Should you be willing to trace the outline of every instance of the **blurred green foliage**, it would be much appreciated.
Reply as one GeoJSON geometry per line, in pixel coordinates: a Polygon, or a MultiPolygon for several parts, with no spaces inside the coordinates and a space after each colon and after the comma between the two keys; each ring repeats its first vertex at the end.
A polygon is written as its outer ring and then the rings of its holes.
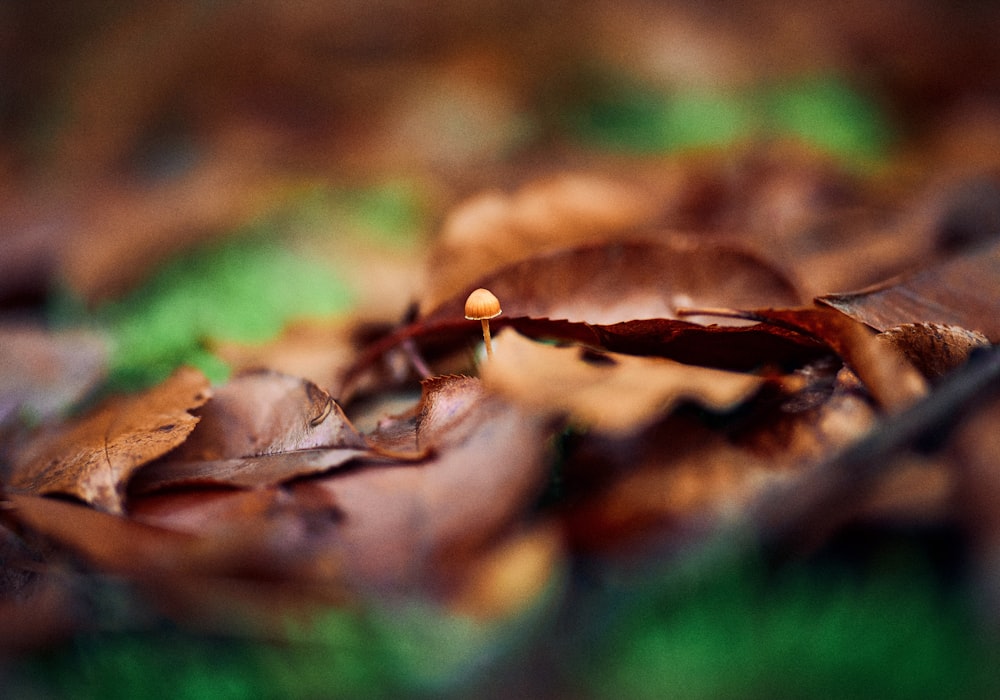
{"type": "Polygon", "coordinates": [[[185,364],[200,367],[213,381],[225,380],[228,371],[223,362],[205,349],[205,340],[263,341],[278,334],[286,321],[295,316],[324,315],[345,311],[351,304],[350,290],[338,279],[334,269],[287,248],[265,228],[198,249],[165,263],[139,290],[98,310],[95,318],[110,331],[114,344],[110,375],[117,388],[133,388],[164,379],[175,367],[185,364]]]}
{"type": "Polygon", "coordinates": [[[668,152],[696,148],[720,147],[760,139],[793,139],[825,151],[850,163],[882,157],[893,136],[889,121],[875,102],[842,80],[832,77],[818,77],[784,84],[743,91],[714,91],[707,89],[682,89],[666,92],[627,82],[596,91],[595,96],[573,118],[574,129],[585,142],[601,147],[642,152],[668,152]]]}
{"type": "Polygon", "coordinates": [[[18,670],[13,688],[44,697],[105,698],[415,698],[476,697],[484,691],[553,692],[580,698],[799,698],[803,697],[956,698],[996,697],[1000,690],[994,660],[956,589],[946,589],[922,560],[860,576],[846,568],[797,564],[772,573],[751,558],[677,570],[639,582],[605,584],[597,595],[566,595],[563,585],[551,586],[525,614],[497,623],[478,623],[429,605],[414,602],[389,608],[331,610],[307,625],[292,625],[284,642],[202,636],[170,627],[145,631],[88,633],[55,651],[33,657],[18,670]]]}
{"type": "Polygon", "coordinates": [[[709,577],[694,577],[672,585],[654,585],[644,593],[631,593],[622,613],[587,654],[583,687],[598,697],[723,699],[728,698],[826,698],[830,697],[927,698],[996,697],[1000,689],[984,639],[980,639],[971,614],[954,591],[944,591],[929,570],[915,560],[911,566],[859,577],[842,568],[796,566],[776,576],[764,576],[759,566],[738,565],[709,577]]]}
{"type": "Polygon", "coordinates": [[[461,695],[494,666],[525,647],[521,619],[492,626],[415,602],[388,608],[330,610],[306,626],[292,626],[286,641],[272,641],[204,636],[170,627],[141,631],[89,633],[78,636],[71,645],[31,658],[11,680],[22,694],[89,699],[137,698],[182,700],[264,698],[353,698],[444,697],[461,695]]]}
{"type": "Polygon", "coordinates": [[[365,244],[405,249],[413,245],[424,218],[419,191],[408,181],[398,180],[374,186],[349,189],[316,188],[299,194],[271,217],[165,262],[141,287],[121,299],[103,305],[92,312],[66,294],[53,303],[50,316],[62,325],[90,324],[106,329],[112,340],[109,389],[135,390],[162,380],[180,365],[197,366],[216,382],[227,379],[229,368],[207,349],[209,341],[263,342],[276,336],[287,322],[296,318],[328,316],[351,310],[356,293],[344,281],[336,261],[328,254],[335,246],[325,239],[338,236],[362,238],[365,244]]]}
{"type": "Polygon", "coordinates": [[[422,230],[426,219],[424,196],[413,181],[401,179],[382,182],[379,186],[336,191],[328,200],[328,208],[339,213],[352,228],[364,231],[366,238],[372,242],[404,248],[409,248],[420,241],[413,233],[422,230]]]}

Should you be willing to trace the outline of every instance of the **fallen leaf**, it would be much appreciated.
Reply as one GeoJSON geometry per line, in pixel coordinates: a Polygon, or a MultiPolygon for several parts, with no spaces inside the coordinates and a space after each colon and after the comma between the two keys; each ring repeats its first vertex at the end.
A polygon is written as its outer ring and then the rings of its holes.
{"type": "Polygon", "coordinates": [[[135,575],[149,575],[165,571],[177,572],[194,571],[199,565],[193,555],[200,538],[195,535],[172,532],[61,500],[27,495],[11,494],[12,516],[20,523],[81,554],[94,565],[105,571],[135,575]]]}
{"type": "Polygon", "coordinates": [[[555,347],[537,343],[506,329],[496,337],[494,357],[481,368],[481,376],[485,386],[528,410],[551,416],[569,416],[571,422],[601,433],[621,437],[630,435],[660,419],[679,403],[689,400],[716,412],[724,412],[737,406],[755,393],[764,383],[763,378],[751,375],[686,365],[662,358],[637,357],[612,353],[591,353],[580,347],[555,347]]]}
{"type": "Polygon", "coordinates": [[[722,305],[741,308],[793,305],[799,303],[799,294],[788,278],[756,256],[730,246],[700,243],[691,239],[667,236],[662,242],[626,241],[577,247],[534,257],[505,266],[478,280],[460,293],[427,313],[423,320],[429,324],[436,320],[463,318],[466,296],[476,287],[485,287],[498,296],[505,316],[555,319],[606,325],[636,319],[676,319],[678,308],[722,305]]]}
{"type": "Polygon", "coordinates": [[[161,384],[139,394],[111,399],[81,418],[38,435],[15,454],[9,486],[13,492],[43,495],[56,493],[75,497],[111,513],[122,513],[125,488],[128,480],[139,467],[161,456],[182,443],[194,429],[198,419],[189,412],[205,403],[211,395],[207,379],[197,370],[182,367],[161,384]]]}
{"type": "Polygon", "coordinates": [[[461,203],[450,212],[429,255],[427,281],[422,299],[425,310],[433,308],[501,266],[545,251],[600,239],[616,238],[640,225],[651,221],[659,208],[658,202],[647,192],[638,187],[583,173],[565,173],[548,179],[530,183],[510,195],[495,191],[482,192],[461,203]]]}
{"type": "Polygon", "coordinates": [[[856,513],[858,502],[863,502],[873,487],[886,479],[895,468],[905,464],[905,456],[910,448],[929,448],[928,442],[941,441],[952,425],[996,391],[1000,374],[1000,358],[994,350],[972,357],[966,366],[948,376],[931,395],[902,411],[882,418],[876,429],[827,456],[814,468],[803,473],[801,478],[768,494],[755,507],[754,517],[768,546],[791,552],[800,552],[826,540],[837,526],[856,513]]]}
{"type": "Polygon", "coordinates": [[[217,389],[212,398],[197,412],[200,422],[186,443],[164,458],[148,465],[136,475],[130,489],[134,495],[181,486],[209,485],[256,489],[273,486],[295,478],[318,473],[341,466],[356,458],[370,454],[367,444],[328,394],[308,380],[267,370],[244,372],[217,389]]]}
{"type": "MultiPolygon", "coordinates": [[[[923,377],[909,362],[903,353],[888,343],[880,343],[869,328],[834,309],[823,307],[792,309],[762,309],[747,311],[716,309],[714,313],[780,325],[815,337],[833,349],[858,376],[876,401],[886,410],[897,410],[907,406],[927,393],[927,384],[923,377]]],[[[710,309],[691,310],[692,315],[697,314],[713,313],[710,309]]]]}
{"type": "Polygon", "coordinates": [[[246,457],[210,460],[185,460],[167,459],[159,460],[147,465],[136,473],[129,485],[130,494],[143,494],[167,488],[182,486],[229,486],[241,488],[256,489],[273,486],[295,478],[323,472],[341,466],[360,457],[370,455],[370,450],[354,448],[314,448],[246,457]]]}
{"type": "MultiPolygon", "coordinates": [[[[761,367],[795,367],[818,358],[828,352],[827,348],[817,340],[800,332],[767,324],[759,324],[748,326],[706,326],[673,319],[655,319],[588,327],[596,337],[595,346],[622,353],[665,357],[689,364],[743,371],[752,371],[761,367]]],[[[523,333],[534,325],[534,321],[518,322],[511,324],[523,333]]],[[[538,337],[547,337],[544,332],[538,337]]]]}
{"type": "Polygon", "coordinates": [[[115,574],[140,585],[142,591],[164,614],[200,629],[270,635],[285,633],[290,620],[345,601],[345,595],[336,578],[337,568],[308,548],[308,537],[295,539],[289,529],[305,532],[302,513],[295,512],[292,500],[276,491],[237,492],[242,499],[220,522],[194,533],[107,514],[85,506],[44,497],[12,494],[10,516],[23,527],[72,553],[95,570],[115,574]],[[258,503],[247,509],[248,499],[256,499],[258,503]]]}
{"type": "Polygon", "coordinates": [[[453,378],[428,386],[428,395],[442,391],[452,395],[443,403],[431,398],[429,403],[454,407],[454,411],[432,409],[425,416],[424,431],[433,431],[434,455],[419,464],[369,465],[291,484],[296,498],[315,492],[315,498],[332,499],[340,508],[341,520],[320,547],[341,563],[349,587],[366,595],[392,594],[435,586],[466,567],[469,561],[531,507],[544,485],[548,467],[548,441],[552,428],[537,416],[522,411],[494,395],[480,392],[468,378],[453,378]],[[464,402],[459,396],[463,387],[476,397],[464,402]]]}
{"type": "Polygon", "coordinates": [[[451,443],[461,442],[477,427],[475,423],[480,420],[475,405],[484,398],[485,390],[480,379],[466,376],[444,376],[431,378],[422,382],[422,397],[417,409],[415,426],[417,446],[439,448],[451,443]]]}
{"type": "MultiPolygon", "coordinates": [[[[394,461],[376,457],[359,457],[349,469],[291,482],[278,489],[265,486],[253,491],[183,491],[137,494],[130,502],[130,513],[145,523],[232,542],[231,559],[253,554],[242,541],[251,536],[259,548],[278,547],[287,563],[287,576],[327,582],[362,596],[417,590],[432,594],[453,577],[460,577],[533,504],[545,482],[550,424],[483,390],[478,379],[466,377],[440,377],[426,383],[419,413],[422,444],[430,446],[421,462],[394,461]]],[[[300,455],[307,460],[321,452],[308,450],[268,456],[275,459],[300,455]]],[[[136,476],[136,486],[142,486],[143,474],[136,476]]],[[[414,419],[411,430],[419,430],[414,419]]]]}
{"type": "Polygon", "coordinates": [[[274,510],[279,494],[276,489],[236,490],[203,488],[138,494],[129,500],[129,517],[139,522],[173,531],[206,537],[236,529],[244,528],[247,521],[263,517],[274,510]]]}
{"type": "Polygon", "coordinates": [[[976,331],[970,331],[960,327],[928,323],[905,324],[888,329],[876,336],[879,340],[891,344],[904,354],[909,361],[931,381],[939,379],[966,362],[973,350],[989,346],[990,342],[984,335],[976,331]]]}
{"type": "Polygon", "coordinates": [[[877,425],[879,417],[868,396],[852,372],[839,371],[828,388],[807,385],[769,409],[759,408],[754,417],[731,438],[737,443],[757,455],[774,463],[793,467],[814,463],[860,439],[877,425]]]}
{"type": "Polygon", "coordinates": [[[388,396],[382,401],[364,405],[362,415],[353,414],[355,419],[371,425],[365,434],[368,444],[378,451],[416,454],[420,451],[417,444],[416,425],[419,396],[410,391],[404,393],[388,396]]]}
{"type": "MultiPolygon", "coordinates": [[[[804,353],[815,355],[815,342],[767,328],[763,334],[752,331],[739,339],[748,340],[757,352],[727,349],[731,338],[706,339],[704,326],[678,319],[677,311],[699,300],[755,300],[764,305],[795,305],[798,295],[788,279],[757,257],[728,246],[701,244],[686,238],[669,237],[663,242],[625,241],[564,250],[509,264],[475,284],[490,289],[500,300],[503,314],[490,322],[496,330],[510,325],[527,337],[567,340],[614,350],[687,359],[687,357],[719,358],[721,366],[747,369],[764,363],[781,363],[804,353]],[[666,347],[669,344],[687,356],[675,357],[666,347]],[[715,347],[710,351],[699,345],[703,339],[715,347]]],[[[391,350],[409,340],[419,340],[426,353],[464,346],[480,332],[480,324],[466,320],[463,307],[471,288],[443,303],[424,317],[373,343],[346,370],[336,392],[349,399],[356,390],[360,376],[391,350]]]]}
{"type": "Polygon", "coordinates": [[[942,325],[953,325],[981,333],[992,343],[1000,343],[1000,308],[995,290],[1000,289],[1000,244],[958,256],[948,261],[919,272],[853,293],[824,295],[817,302],[836,308],[851,317],[881,331],[900,325],[914,323],[932,323],[942,325]]]}
{"type": "Polygon", "coordinates": [[[184,444],[170,456],[172,461],[207,461],[251,457],[312,448],[336,448],[365,449],[365,442],[327,392],[307,380],[267,370],[258,370],[237,375],[226,384],[216,389],[211,399],[198,411],[199,425],[184,444]]]}

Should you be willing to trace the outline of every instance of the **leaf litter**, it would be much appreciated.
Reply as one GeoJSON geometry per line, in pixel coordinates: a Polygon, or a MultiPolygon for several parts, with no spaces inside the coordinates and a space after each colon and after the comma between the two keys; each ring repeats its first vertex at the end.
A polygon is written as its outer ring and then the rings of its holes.
{"type": "MultiPolygon", "coordinates": [[[[80,120],[61,127],[53,166],[65,175],[92,161],[96,177],[69,179],[48,193],[3,167],[20,189],[0,202],[17,210],[4,301],[28,290],[22,269],[43,270],[91,302],[132,287],[158,258],[301,197],[296,167],[348,179],[382,162],[433,163],[421,185],[437,235],[406,264],[336,240],[353,212],[272,221],[275,227],[323,229],[289,243],[348,265],[351,284],[377,287],[351,315],[329,318],[342,303],[298,273],[301,304],[275,284],[274,313],[256,314],[257,284],[248,279],[233,287],[259,344],[239,346],[224,307],[216,322],[179,327],[184,341],[171,350],[145,330],[141,293],[110,329],[136,377],[150,378],[177,360],[230,362],[233,376],[183,369],[143,392],[65,410],[91,387],[90,355],[57,367],[59,392],[44,374],[3,367],[18,405],[4,414],[0,508],[4,578],[0,627],[41,646],[105,624],[79,596],[111,574],[152,603],[160,619],[228,637],[290,640],[289,619],[322,627],[327,614],[387,615],[401,641],[386,647],[424,694],[495,694],[491,676],[528,696],[590,695],[609,678],[645,678],[676,691],[671,649],[692,614],[700,631],[718,629],[716,618],[691,604],[685,571],[711,577],[719,547],[764,560],[760,581],[781,584],[784,567],[848,562],[860,576],[893,568],[898,534],[918,546],[945,535],[947,553],[967,552],[971,565],[932,564],[981,594],[973,609],[985,629],[997,621],[994,459],[996,360],[996,161],[989,156],[1000,122],[944,39],[928,42],[946,56],[929,60],[904,30],[938,26],[922,11],[902,23],[890,9],[861,28],[830,8],[815,12],[866,44],[866,54],[896,57],[881,73],[915,150],[868,171],[856,161],[884,147],[884,123],[853,88],[832,78],[752,89],[759,43],[678,6],[613,21],[590,6],[566,12],[543,61],[546,69],[503,80],[517,33],[495,37],[506,50],[484,50],[496,28],[490,20],[439,56],[421,55],[419,76],[401,68],[414,59],[407,36],[396,36],[388,54],[329,31],[330,43],[292,42],[264,73],[273,78],[305,62],[330,75],[327,55],[349,55],[383,77],[395,118],[380,117],[347,70],[321,95],[298,75],[278,108],[229,75],[239,51],[209,71],[215,83],[195,80],[179,111],[197,120],[197,159],[172,176],[142,144],[169,140],[160,119],[89,141],[80,120]],[[658,21],[714,54],[727,95],[698,93],[662,73],[666,54],[629,49],[656,86],[576,95],[576,129],[549,143],[548,121],[504,158],[478,164],[462,128],[436,138],[377,135],[389,123],[406,135],[442,107],[432,100],[486,81],[500,113],[524,103],[585,46],[619,67],[621,37],[651,31],[658,21]],[[466,295],[485,286],[501,299],[493,358],[482,356],[479,325],[462,314],[466,295]],[[662,150],[707,137],[722,148],[650,154],[590,152],[623,137],[615,119],[638,112],[627,141],[662,150]],[[632,616],[658,621],[656,636],[639,627],[597,656],[588,643],[632,616]],[[934,112],[923,93],[966,95],[966,111],[934,112]],[[662,582],[669,601],[645,616],[639,593],[662,582]],[[310,315],[278,340],[263,340],[298,309],[310,315]],[[29,636],[23,610],[35,610],[48,631],[29,636]],[[39,425],[17,423],[22,408],[43,405],[39,425]],[[696,122],[734,124],[733,133],[698,130],[696,122]],[[412,619],[424,620],[419,644],[404,633],[412,619]],[[131,167],[149,186],[117,185],[131,167]]],[[[94,87],[136,120],[167,100],[166,93],[108,90],[114,71],[99,71],[76,86],[76,104],[94,87]]],[[[281,25],[278,36],[300,38],[337,22],[320,13],[310,21],[281,25]]],[[[800,67],[806,56],[778,30],[771,52],[800,67]]],[[[944,639],[934,611],[926,612],[909,640],[944,639]]],[[[65,357],[61,338],[43,332],[33,339],[39,356],[65,357]]],[[[191,53],[156,64],[170,75],[193,77],[191,53]]],[[[805,41],[820,58],[836,65],[847,44],[805,41]]],[[[444,105],[455,120],[478,124],[472,98],[444,105]]],[[[871,680],[842,658],[826,659],[842,678],[871,680]]],[[[813,640],[829,637],[805,614],[791,623],[813,640]]],[[[788,688],[755,670],[750,692],[788,688]]],[[[146,46],[128,24],[104,39],[146,46]]],[[[218,9],[203,26],[229,26],[230,14],[218,9]]],[[[824,695],[791,679],[792,695],[824,695]]],[[[96,64],[114,68],[118,51],[108,49],[96,64]]],[[[996,53],[968,42],[987,67],[996,53]]],[[[743,686],[722,673],[714,690],[743,686]]],[[[354,652],[333,644],[332,665],[354,652]]],[[[187,318],[203,307],[182,294],[187,318]]],[[[458,37],[432,22],[427,35],[458,37]]],[[[169,16],[191,28],[184,7],[169,16]]],[[[515,128],[496,136],[512,149],[515,128]]],[[[764,596],[744,580],[738,593],[764,596]]]]}

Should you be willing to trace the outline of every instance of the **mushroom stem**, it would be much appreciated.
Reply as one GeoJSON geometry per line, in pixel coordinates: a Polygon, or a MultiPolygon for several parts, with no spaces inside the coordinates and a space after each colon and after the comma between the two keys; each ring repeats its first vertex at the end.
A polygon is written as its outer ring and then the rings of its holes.
{"type": "Polygon", "coordinates": [[[493,354],[489,324],[489,319],[481,319],[484,340],[487,356],[488,358],[492,358],[493,354]]]}
{"type": "Polygon", "coordinates": [[[481,321],[484,341],[488,359],[492,359],[493,353],[488,320],[502,314],[499,300],[488,290],[480,288],[473,291],[469,296],[465,305],[465,319],[481,321]]]}

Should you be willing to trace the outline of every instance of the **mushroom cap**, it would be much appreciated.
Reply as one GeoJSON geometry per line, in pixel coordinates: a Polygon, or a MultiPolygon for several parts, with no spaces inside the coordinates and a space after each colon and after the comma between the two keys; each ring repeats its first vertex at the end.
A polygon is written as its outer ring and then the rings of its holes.
{"type": "Polygon", "coordinates": [[[479,320],[490,319],[500,315],[501,311],[500,303],[496,296],[488,290],[483,288],[480,288],[473,291],[469,296],[465,304],[465,318],[469,320],[479,320]]]}

